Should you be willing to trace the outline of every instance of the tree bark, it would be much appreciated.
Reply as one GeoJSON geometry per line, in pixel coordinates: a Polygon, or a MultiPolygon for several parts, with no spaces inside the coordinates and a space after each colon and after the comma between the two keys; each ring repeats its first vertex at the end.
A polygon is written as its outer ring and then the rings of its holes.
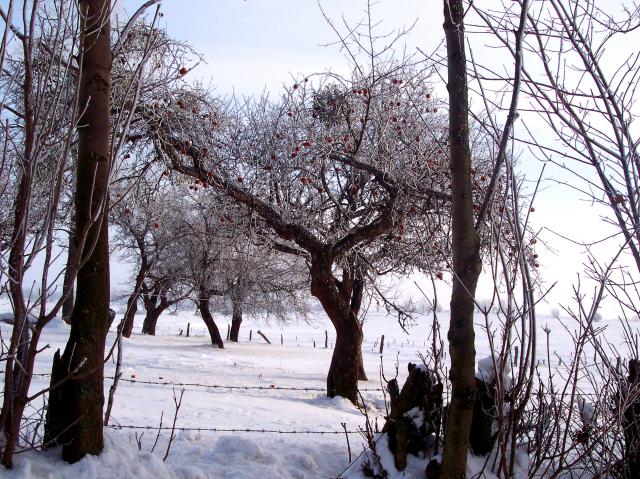
{"type": "Polygon", "coordinates": [[[69,234],[68,249],[67,264],[64,277],[62,293],[65,298],[62,308],[62,319],[69,324],[74,304],[74,289],[75,277],[73,264],[75,264],[77,251],[75,239],[75,231],[72,229],[69,234]]]}
{"type": "Polygon", "coordinates": [[[209,305],[210,299],[208,296],[200,296],[198,303],[198,307],[202,318],[209,332],[212,344],[219,347],[220,349],[224,349],[224,344],[222,339],[218,328],[209,309],[209,305]]]}
{"type": "Polygon", "coordinates": [[[242,303],[237,301],[233,301],[233,307],[232,320],[230,332],[230,341],[237,342],[239,337],[239,332],[242,321],[242,303]]]}
{"type": "Polygon", "coordinates": [[[103,449],[103,406],[104,402],[103,381],[103,363],[107,324],[109,320],[109,261],[107,192],[110,168],[110,104],[111,72],[110,19],[111,5],[109,0],[80,0],[81,20],[81,46],[82,56],[79,91],[80,105],[84,110],[79,122],[77,176],[75,203],[76,209],[75,242],[83,261],[78,271],[76,297],[72,315],[70,336],[62,356],[55,359],[52,373],[60,372],[69,377],[64,383],[51,391],[47,421],[48,436],[63,446],[62,459],[74,463],[88,454],[99,454],[103,449]],[[80,243],[86,230],[85,242],[80,243]]]}
{"type": "Polygon", "coordinates": [[[481,260],[479,254],[479,239],[473,223],[473,196],[471,180],[471,158],[469,142],[468,109],[468,93],[464,36],[464,6],[462,0],[444,0],[444,27],[446,39],[448,63],[449,122],[449,143],[452,201],[451,205],[452,229],[453,283],[448,337],[451,362],[450,374],[452,392],[445,433],[441,474],[443,478],[464,478],[466,473],[469,440],[476,389],[475,380],[475,340],[473,320],[475,290],[481,269],[481,260]]]}

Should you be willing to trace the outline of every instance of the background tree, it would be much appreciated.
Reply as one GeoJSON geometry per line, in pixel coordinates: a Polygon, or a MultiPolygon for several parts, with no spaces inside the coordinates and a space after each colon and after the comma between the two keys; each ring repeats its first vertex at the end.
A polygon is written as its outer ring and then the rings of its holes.
{"type": "MultiPolygon", "coordinates": [[[[234,221],[232,216],[219,227],[223,232],[233,228],[236,232],[232,242],[223,243],[217,265],[215,280],[217,284],[216,290],[231,306],[232,321],[229,336],[230,341],[237,342],[244,314],[258,315],[267,320],[272,318],[286,323],[294,315],[301,319],[306,319],[308,310],[307,303],[303,293],[308,285],[308,279],[305,266],[301,258],[276,252],[268,244],[264,244],[255,230],[263,227],[260,223],[251,225],[251,216],[244,218],[236,216],[234,221]]],[[[233,208],[228,206],[225,211],[233,208]]]]}
{"type": "Polygon", "coordinates": [[[135,191],[125,196],[111,212],[112,223],[117,227],[115,241],[122,257],[135,261],[133,290],[127,301],[127,308],[123,319],[122,336],[129,337],[132,332],[139,299],[143,299],[147,314],[144,322],[143,333],[155,334],[155,325],[161,313],[171,306],[178,303],[188,295],[181,286],[183,266],[175,260],[180,243],[185,238],[178,226],[182,212],[175,206],[175,190],[169,185],[150,191],[141,185],[147,184],[145,179],[140,179],[135,191]]]}

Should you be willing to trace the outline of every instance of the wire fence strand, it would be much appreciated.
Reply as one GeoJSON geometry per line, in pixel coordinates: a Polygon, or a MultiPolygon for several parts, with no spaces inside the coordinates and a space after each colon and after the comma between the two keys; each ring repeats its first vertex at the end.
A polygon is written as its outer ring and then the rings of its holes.
{"type": "MultiPolygon", "coordinates": [[[[238,390],[278,390],[293,391],[316,392],[326,392],[326,388],[285,386],[278,386],[274,384],[265,386],[251,385],[235,385],[213,384],[186,382],[161,381],[147,380],[120,377],[118,380],[132,384],[138,384],[155,385],[177,387],[197,387],[215,389],[238,390]]],[[[364,392],[380,392],[385,389],[379,387],[377,388],[360,388],[359,391],[364,392]]],[[[51,373],[33,373],[32,376],[51,377],[51,373]]],[[[105,376],[105,379],[113,380],[114,376],[105,376]]],[[[0,371],[0,374],[4,374],[4,371],[0,371]]]]}
{"type": "Polygon", "coordinates": [[[322,435],[330,435],[351,434],[361,434],[362,430],[332,430],[328,431],[306,430],[286,430],[258,428],[228,428],[206,427],[177,427],[173,428],[169,426],[161,426],[125,425],[109,425],[108,428],[116,430],[126,429],[163,431],[164,430],[203,432],[211,432],[250,433],[286,434],[322,435]]]}

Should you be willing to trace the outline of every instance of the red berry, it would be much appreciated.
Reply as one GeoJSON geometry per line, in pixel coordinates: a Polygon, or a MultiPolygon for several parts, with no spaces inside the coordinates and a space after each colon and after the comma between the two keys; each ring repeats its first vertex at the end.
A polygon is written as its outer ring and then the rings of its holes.
{"type": "Polygon", "coordinates": [[[185,67],[181,67],[179,70],[179,74],[182,76],[188,73],[188,69],[185,67]]]}

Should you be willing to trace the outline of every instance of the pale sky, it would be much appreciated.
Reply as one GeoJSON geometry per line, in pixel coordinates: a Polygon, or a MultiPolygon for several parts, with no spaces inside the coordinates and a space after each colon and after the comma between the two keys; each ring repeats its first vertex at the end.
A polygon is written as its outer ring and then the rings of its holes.
{"type": "MultiPolygon", "coordinates": [[[[283,84],[291,84],[291,77],[329,70],[347,72],[348,64],[337,46],[324,46],[337,41],[336,36],[323,17],[316,0],[165,0],[162,7],[164,14],[160,24],[174,38],[188,42],[202,54],[206,63],[190,73],[191,80],[214,86],[218,94],[256,95],[264,91],[277,92],[283,84]]],[[[437,0],[381,0],[373,5],[374,18],[383,22],[378,28],[381,33],[417,24],[405,39],[407,52],[415,52],[418,47],[424,51],[431,51],[440,44],[442,37],[442,19],[441,2],[437,0]]],[[[530,217],[535,230],[547,226],[562,234],[580,239],[595,239],[604,234],[599,222],[597,209],[591,207],[566,188],[545,184],[545,188],[536,201],[536,212],[530,217]]],[[[543,276],[548,284],[558,281],[558,286],[541,309],[554,309],[558,302],[568,304],[572,284],[586,257],[582,249],[545,231],[541,237],[552,245],[553,252],[539,248],[543,276]]],[[[322,8],[338,26],[342,26],[342,15],[351,25],[365,19],[366,0],[322,0],[322,8]]],[[[543,165],[524,154],[522,158],[523,170],[530,180],[534,180],[543,165]]],[[[483,39],[473,46],[477,59],[495,61],[495,50],[482,49],[483,39]]],[[[141,4],[140,0],[124,0],[119,12],[125,16],[141,4]]],[[[490,288],[481,281],[478,297],[489,294],[490,288]]],[[[562,177],[558,171],[547,167],[546,176],[562,177]]],[[[620,8],[620,1],[610,0],[611,8],[620,8]]],[[[494,0],[485,0],[485,4],[498,7],[499,3],[494,0]]],[[[115,280],[125,280],[121,273],[116,273],[115,280]]],[[[444,85],[436,85],[436,91],[444,92],[444,85]]]]}

